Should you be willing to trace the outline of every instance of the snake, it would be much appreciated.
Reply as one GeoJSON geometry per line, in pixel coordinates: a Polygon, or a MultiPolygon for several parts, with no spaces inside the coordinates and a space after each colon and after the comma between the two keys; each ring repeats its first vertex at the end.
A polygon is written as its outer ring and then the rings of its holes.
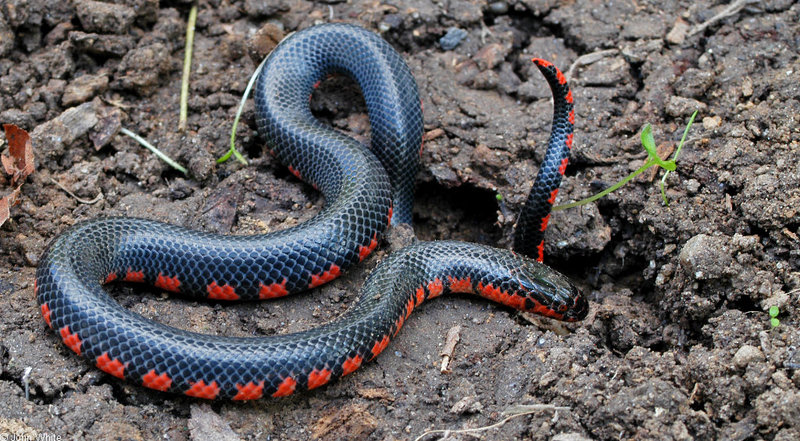
{"type": "Polygon", "coordinates": [[[301,332],[270,336],[238,337],[209,335],[171,327],[124,308],[103,287],[110,282],[144,282],[164,290],[217,302],[276,298],[303,291],[331,281],[372,253],[390,225],[412,222],[413,187],[422,145],[423,121],[419,90],[408,66],[391,45],[371,31],[349,24],[322,24],[296,32],[278,44],[265,61],[254,87],[256,123],[269,151],[294,174],[321,191],[326,206],[309,221],[284,230],[253,236],[219,235],[146,219],[130,217],[102,217],[76,223],[54,238],[45,249],[35,275],[34,291],[45,322],[67,347],[112,376],[155,390],[208,399],[250,400],[265,397],[281,397],[317,388],[348,374],[379,355],[400,330],[411,313],[425,301],[447,293],[473,293],[511,307],[566,321],[577,321],[587,316],[588,300],[568,278],[538,262],[536,255],[572,139],[572,97],[563,75],[548,61],[534,60],[554,91],[556,109],[548,150],[532,192],[538,193],[520,216],[539,216],[539,220],[519,222],[515,234],[517,243],[533,242],[533,254],[456,241],[418,242],[388,255],[369,275],[354,304],[339,319],[301,332]],[[371,127],[370,148],[315,119],[310,109],[310,95],[321,80],[335,73],[353,78],[363,94],[371,127]]]}

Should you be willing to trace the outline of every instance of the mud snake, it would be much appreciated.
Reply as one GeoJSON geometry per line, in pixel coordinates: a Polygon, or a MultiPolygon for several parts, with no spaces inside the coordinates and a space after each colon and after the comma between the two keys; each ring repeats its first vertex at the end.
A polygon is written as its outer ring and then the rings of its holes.
{"type": "MultiPolygon", "coordinates": [[[[306,331],[285,335],[252,338],[212,336],[177,329],[147,319],[118,305],[101,286],[112,281],[145,282],[165,290],[216,300],[261,299],[279,297],[324,284],[367,256],[376,246],[390,223],[410,223],[414,179],[417,171],[423,124],[419,91],[408,67],[396,51],[376,34],[351,25],[331,24],[310,27],[284,40],[270,55],[255,85],[257,125],[270,150],[288,169],[323,192],[327,206],[309,222],[271,234],[244,237],[209,234],[150,220],[124,217],[101,218],[78,223],[55,238],[44,252],[36,274],[35,292],[45,321],[73,351],[86,358],[111,375],[154,389],[197,397],[241,400],[284,396],[317,387],[348,374],[383,351],[411,313],[425,300],[450,292],[472,292],[515,308],[565,320],[579,320],[587,314],[587,300],[566,278],[534,260],[506,250],[476,244],[447,241],[417,243],[390,255],[371,273],[354,306],[338,320],[306,331]],[[351,76],[363,90],[372,131],[372,151],[314,119],[309,108],[309,94],[321,79],[334,72],[351,76]]],[[[540,257],[542,237],[564,169],[572,139],[572,97],[563,75],[546,61],[534,60],[549,82],[555,97],[554,121],[546,156],[516,231],[515,247],[522,253],[540,257]]]]}

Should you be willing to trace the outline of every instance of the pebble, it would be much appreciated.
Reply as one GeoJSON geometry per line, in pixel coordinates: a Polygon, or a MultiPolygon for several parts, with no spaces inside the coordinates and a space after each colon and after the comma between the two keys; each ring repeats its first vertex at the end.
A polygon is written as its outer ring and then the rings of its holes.
{"type": "Polygon", "coordinates": [[[708,130],[712,130],[718,128],[721,124],[722,120],[720,116],[710,116],[703,118],[702,122],[704,129],[708,130]]]}
{"type": "Polygon", "coordinates": [[[499,43],[490,43],[479,50],[473,57],[473,59],[477,64],[481,70],[492,69],[504,60],[510,48],[507,48],[503,45],[499,43]]]}
{"type": "Polygon", "coordinates": [[[682,44],[685,40],[690,27],[686,21],[681,18],[677,18],[672,29],[667,33],[666,38],[667,42],[678,45],[682,44]]]}
{"type": "Polygon", "coordinates": [[[248,16],[258,18],[270,17],[280,12],[289,10],[289,6],[285,2],[281,1],[246,0],[244,1],[244,9],[248,16]]]}
{"type": "Polygon", "coordinates": [[[71,82],[67,86],[62,97],[62,106],[68,107],[85,102],[92,98],[96,95],[103,92],[108,89],[109,79],[106,74],[90,75],[86,74],[76,78],[71,82]]]}
{"type": "Polygon", "coordinates": [[[738,349],[733,358],[733,364],[740,368],[744,368],[752,362],[761,361],[765,359],[763,354],[759,348],[749,345],[744,345],[738,349]]]}
{"type": "Polygon", "coordinates": [[[75,2],[75,6],[78,17],[84,30],[91,32],[95,32],[113,34],[123,34],[127,33],[135,18],[135,13],[134,9],[123,4],[112,4],[90,0],[80,0],[75,2]]]}
{"type": "Polygon", "coordinates": [[[674,85],[676,95],[691,98],[702,98],[713,83],[714,79],[714,75],[710,72],[695,68],[690,68],[685,71],[677,80],[674,85]]]}
{"type": "Polygon", "coordinates": [[[712,236],[704,234],[699,234],[689,239],[682,249],[679,255],[679,260],[685,271],[695,279],[700,280],[714,279],[723,276],[733,262],[732,252],[729,245],[730,239],[724,236],[712,236]]]}
{"type": "Polygon", "coordinates": [[[228,422],[218,414],[207,404],[193,404],[189,407],[191,416],[187,425],[188,430],[193,440],[212,440],[237,441],[241,439],[231,428],[228,422]]]}
{"type": "Polygon", "coordinates": [[[695,110],[704,111],[708,108],[706,104],[695,99],[678,96],[671,96],[666,106],[666,113],[671,116],[675,117],[690,116],[695,110]]]}
{"type": "Polygon", "coordinates": [[[450,50],[455,49],[468,34],[465,30],[455,27],[451,27],[444,36],[440,38],[439,43],[443,50],[450,50]]]}
{"type": "Polygon", "coordinates": [[[246,43],[249,56],[256,63],[260,63],[277,45],[285,36],[283,29],[274,23],[265,23],[252,37],[248,39],[246,43]]]}
{"type": "Polygon", "coordinates": [[[69,39],[76,49],[80,51],[96,55],[123,57],[136,43],[132,37],[125,35],[103,35],[95,33],[86,33],[78,31],[69,32],[69,39]]]}
{"type": "Polygon", "coordinates": [[[458,402],[450,408],[450,413],[458,415],[478,413],[482,411],[483,407],[482,403],[478,400],[477,396],[471,395],[472,396],[467,396],[458,401],[458,402]]]}
{"type": "Polygon", "coordinates": [[[170,70],[171,66],[168,47],[161,43],[155,43],[150,45],[137,48],[128,52],[117,67],[117,74],[112,87],[134,90],[143,95],[148,95],[155,91],[156,86],[161,78],[170,70]]]}
{"type": "Polygon", "coordinates": [[[493,2],[489,4],[489,11],[494,14],[499,15],[506,14],[508,11],[508,3],[504,1],[496,1],[498,2],[493,2]]]}
{"type": "Polygon", "coordinates": [[[37,147],[37,151],[44,152],[46,156],[57,157],[64,153],[65,148],[78,138],[86,134],[98,121],[96,106],[95,102],[88,102],[68,109],[57,117],[36,127],[31,134],[32,140],[37,147]]]}

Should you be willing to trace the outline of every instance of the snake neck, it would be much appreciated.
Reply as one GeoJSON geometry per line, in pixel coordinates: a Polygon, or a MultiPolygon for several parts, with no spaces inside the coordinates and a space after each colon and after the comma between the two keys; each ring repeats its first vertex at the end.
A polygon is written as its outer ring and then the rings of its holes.
{"type": "Polygon", "coordinates": [[[567,278],[539,262],[513,252],[480,245],[451,241],[436,241],[409,246],[391,255],[369,278],[363,291],[362,301],[368,302],[382,298],[379,293],[400,292],[405,294],[384,296],[387,298],[401,299],[400,304],[380,306],[390,309],[405,309],[407,314],[424,301],[449,293],[463,293],[474,294],[516,309],[568,321],[581,320],[589,309],[585,299],[567,278]],[[413,276],[400,278],[396,274],[410,274],[413,276]]]}

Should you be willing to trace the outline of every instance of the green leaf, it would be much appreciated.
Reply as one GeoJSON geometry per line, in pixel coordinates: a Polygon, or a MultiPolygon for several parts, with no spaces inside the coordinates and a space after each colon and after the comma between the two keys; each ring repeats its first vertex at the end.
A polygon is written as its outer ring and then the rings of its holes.
{"type": "Polygon", "coordinates": [[[654,138],[652,134],[652,127],[648,122],[644,127],[640,135],[642,144],[647,151],[650,157],[657,157],[656,150],[655,142],[654,138]]]}

